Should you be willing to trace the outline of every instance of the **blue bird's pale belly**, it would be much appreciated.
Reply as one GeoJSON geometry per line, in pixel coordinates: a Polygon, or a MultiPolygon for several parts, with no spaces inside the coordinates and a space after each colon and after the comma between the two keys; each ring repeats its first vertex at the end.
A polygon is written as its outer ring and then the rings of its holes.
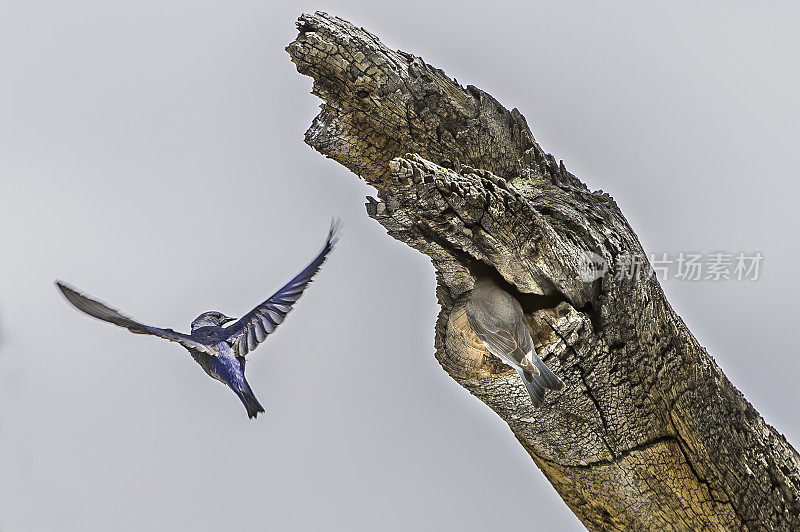
{"type": "Polygon", "coordinates": [[[226,384],[235,386],[240,389],[244,382],[244,375],[240,364],[227,342],[219,342],[213,348],[217,355],[209,357],[209,368],[212,377],[226,384]]]}

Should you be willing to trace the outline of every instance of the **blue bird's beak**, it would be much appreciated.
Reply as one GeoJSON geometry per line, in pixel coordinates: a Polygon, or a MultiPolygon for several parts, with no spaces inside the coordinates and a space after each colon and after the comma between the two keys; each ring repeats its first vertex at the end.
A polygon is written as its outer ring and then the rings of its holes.
{"type": "Polygon", "coordinates": [[[227,316],[222,320],[222,324],[225,324],[237,320],[237,318],[227,317],[227,316]]]}

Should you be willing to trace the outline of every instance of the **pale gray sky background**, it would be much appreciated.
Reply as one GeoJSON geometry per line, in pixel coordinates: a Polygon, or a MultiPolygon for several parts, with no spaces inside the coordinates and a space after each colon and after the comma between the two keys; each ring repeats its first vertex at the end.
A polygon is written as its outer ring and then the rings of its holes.
{"type": "Polygon", "coordinates": [[[301,12],[323,9],[369,29],[390,46],[416,53],[464,83],[475,84],[526,116],[538,141],[592,187],[612,193],[649,252],[760,251],[766,259],[758,282],[668,282],[663,285],[673,306],[755,407],[794,444],[800,444],[797,321],[800,110],[799,11],[794,3],[673,2],[658,8],[639,2],[316,1],[312,2],[145,0],[133,3],[81,0],[58,2],[0,2],[0,242],[0,530],[7,531],[336,530],[578,530],[582,528],[497,416],[448,378],[433,358],[434,274],[427,258],[391,239],[363,213],[364,196],[373,192],[343,168],[306,147],[301,138],[320,104],[282,50],[296,35],[294,21],[301,12]],[[185,330],[196,314],[213,308],[238,317],[283,284],[318,251],[333,215],[347,222],[340,247],[287,321],[252,357],[247,377],[268,412],[252,423],[231,391],[208,378],[181,347],[94,321],[66,305],[51,283],[61,278],[148,323],[185,330]]]}

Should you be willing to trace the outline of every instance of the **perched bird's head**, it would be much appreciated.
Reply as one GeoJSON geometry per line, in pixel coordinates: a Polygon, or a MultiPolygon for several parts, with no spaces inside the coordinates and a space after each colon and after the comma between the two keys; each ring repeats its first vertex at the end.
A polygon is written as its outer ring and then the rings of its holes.
{"type": "Polygon", "coordinates": [[[210,311],[202,314],[195,319],[191,324],[191,330],[193,331],[201,327],[220,326],[231,321],[235,321],[236,319],[227,316],[217,311],[210,311]]]}

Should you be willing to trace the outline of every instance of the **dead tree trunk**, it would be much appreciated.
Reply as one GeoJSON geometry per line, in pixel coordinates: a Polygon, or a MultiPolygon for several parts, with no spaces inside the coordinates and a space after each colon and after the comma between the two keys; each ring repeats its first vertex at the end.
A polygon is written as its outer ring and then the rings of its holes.
{"type": "Polygon", "coordinates": [[[656,279],[642,275],[618,278],[610,272],[595,281],[585,277],[585,252],[594,252],[614,268],[625,256],[645,256],[639,241],[610,195],[590,190],[536,143],[522,115],[515,109],[509,111],[480,88],[464,87],[415,55],[387,49],[375,36],[339,18],[318,12],[298,19],[299,36],[286,48],[299,72],[314,78],[313,93],[325,102],[306,135],[306,143],[350,169],[377,188],[379,200],[370,199],[366,210],[395,237],[431,257],[436,270],[441,311],[435,329],[436,356],[447,373],[501,416],[574,513],[592,530],[800,530],[800,457],[780,433],[770,427],[731,383],[669,305],[656,279]],[[533,409],[515,372],[487,354],[463,326],[463,300],[480,265],[499,275],[514,288],[526,311],[538,352],[567,385],[563,391],[549,394],[542,408],[533,409]]]}

